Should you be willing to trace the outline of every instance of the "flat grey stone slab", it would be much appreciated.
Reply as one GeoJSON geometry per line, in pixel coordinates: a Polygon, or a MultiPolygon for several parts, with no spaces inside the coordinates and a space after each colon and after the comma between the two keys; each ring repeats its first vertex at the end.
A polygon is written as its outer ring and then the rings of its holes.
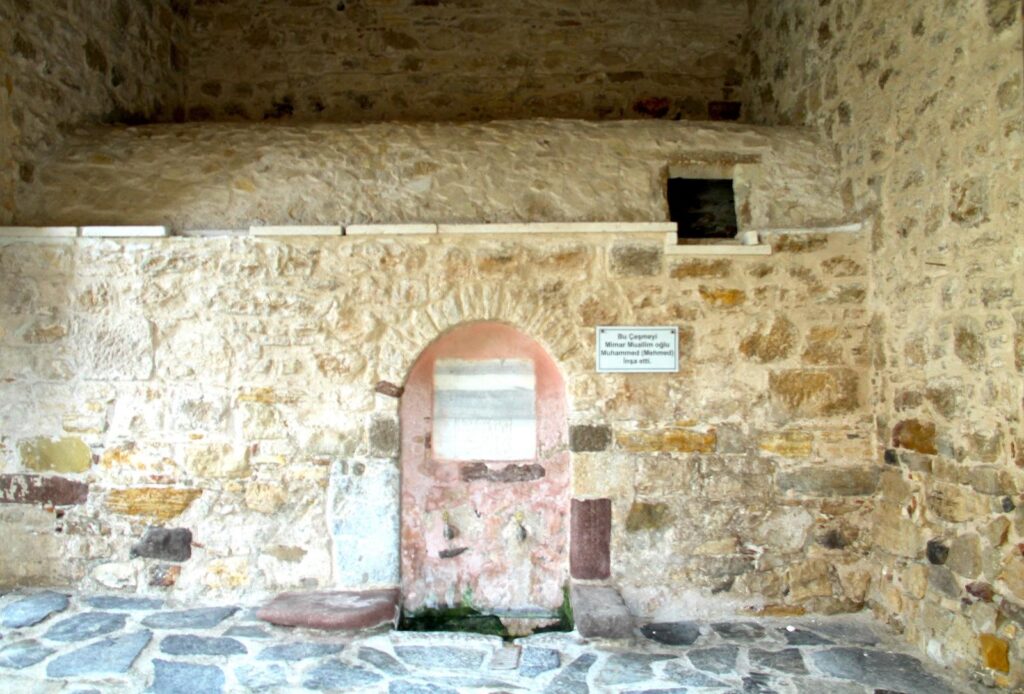
{"type": "Polygon", "coordinates": [[[346,690],[357,687],[362,687],[374,684],[382,680],[382,676],[365,668],[347,664],[337,660],[331,660],[317,666],[309,671],[303,681],[303,686],[308,689],[323,690],[346,690]]]}
{"type": "Polygon", "coordinates": [[[812,631],[806,629],[794,627],[780,628],[778,630],[784,637],[789,645],[797,646],[834,645],[833,641],[812,631]]]}
{"type": "Polygon", "coordinates": [[[171,655],[236,655],[248,653],[246,647],[236,639],[224,637],[206,637],[190,635],[172,635],[164,638],[160,643],[160,652],[171,655]]]}
{"type": "Polygon", "coordinates": [[[645,637],[666,645],[675,645],[688,646],[693,644],[700,636],[700,630],[696,622],[686,621],[679,622],[653,623],[642,626],[641,632],[645,637]]]}
{"type": "Polygon", "coordinates": [[[256,663],[235,667],[235,675],[240,684],[253,691],[260,691],[273,690],[286,686],[288,682],[288,674],[284,666],[276,663],[256,663]]]}
{"type": "Polygon", "coordinates": [[[63,677],[98,674],[116,674],[126,672],[139,654],[152,638],[152,632],[145,630],[114,637],[109,637],[57,657],[47,665],[46,672],[49,677],[63,677]]]}
{"type": "Polygon", "coordinates": [[[688,659],[697,669],[718,674],[730,673],[735,671],[739,648],[733,644],[694,649],[687,652],[688,659]]]}
{"type": "Polygon", "coordinates": [[[659,688],[655,689],[627,690],[622,693],[624,694],[688,694],[690,690],[684,688],[678,687],[676,688],[659,688]]]}
{"type": "Polygon", "coordinates": [[[740,641],[755,641],[765,637],[765,629],[762,625],[752,622],[718,622],[711,625],[713,630],[725,639],[740,641]]]}
{"type": "Polygon", "coordinates": [[[264,628],[254,625],[235,625],[224,632],[224,636],[232,637],[256,639],[266,639],[271,637],[271,634],[264,628]]]}
{"type": "Polygon", "coordinates": [[[122,614],[103,612],[86,612],[71,616],[54,625],[42,635],[49,640],[65,642],[75,642],[82,641],[123,629],[126,623],[126,616],[122,614]]]}
{"type": "Polygon", "coordinates": [[[294,642],[292,643],[280,644],[264,648],[257,657],[258,660],[291,661],[297,661],[312,658],[316,658],[339,654],[343,648],[342,644],[307,642],[294,642]]]}
{"type": "Polygon", "coordinates": [[[480,668],[485,658],[485,653],[481,650],[465,648],[442,646],[395,646],[395,652],[403,661],[415,667],[434,669],[450,669],[463,670],[480,668]]]}
{"type": "Polygon", "coordinates": [[[801,651],[796,648],[788,648],[781,650],[770,650],[755,648],[751,648],[748,655],[752,668],[765,668],[789,674],[800,675],[808,674],[801,651]]]}
{"type": "Polygon", "coordinates": [[[588,694],[587,676],[590,669],[598,657],[590,652],[579,656],[562,670],[551,682],[544,691],[547,694],[588,694]]]}
{"type": "Polygon", "coordinates": [[[556,650],[547,648],[527,647],[523,650],[520,661],[519,670],[520,676],[531,678],[560,667],[560,653],[556,650]]]}
{"type": "Polygon", "coordinates": [[[369,647],[361,647],[358,652],[358,655],[361,660],[375,667],[379,670],[389,675],[396,676],[403,676],[408,674],[408,669],[400,662],[388,653],[369,647]]]}
{"type": "Polygon", "coordinates": [[[765,673],[751,673],[742,678],[742,691],[746,694],[776,694],[782,689],[782,682],[765,673]]]}
{"type": "Polygon", "coordinates": [[[150,691],[154,694],[216,694],[224,691],[225,679],[223,671],[215,666],[164,660],[155,658],[153,662],[155,675],[153,685],[150,691]]]}
{"type": "Polygon", "coordinates": [[[124,597],[116,596],[93,596],[85,599],[86,604],[94,608],[104,610],[142,611],[149,610],[157,610],[162,609],[164,605],[164,601],[160,599],[124,597]]]}
{"type": "Polygon", "coordinates": [[[665,667],[665,677],[686,687],[715,689],[716,688],[729,688],[729,685],[721,680],[706,673],[694,669],[679,662],[670,662],[665,667]]]}
{"type": "Polygon", "coordinates": [[[240,608],[233,606],[219,607],[197,608],[185,610],[162,612],[150,615],[142,620],[142,624],[147,627],[163,629],[193,629],[212,628],[236,612],[240,608]]]}
{"type": "Polygon", "coordinates": [[[0,667],[15,669],[20,669],[34,665],[54,653],[54,649],[42,645],[36,640],[24,640],[7,645],[0,649],[0,667]]]}
{"type": "Polygon", "coordinates": [[[847,620],[837,620],[835,621],[824,621],[814,625],[813,630],[818,633],[834,640],[838,643],[872,646],[879,644],[879,637],[871,627],[865,624],[847,620]]]}
{"type": "Polygon", "coordinates": [[[571,596],[575,625],[580,635],[589,638],[626,638],[632,636],[634,623],[632,617],[617,590],[610,586],[575,584],[571,585],[571,596]]]}
{"type": "Polygon", "coordinates": [[[828,676],[854,681],[872,687],[897,691],[938,693],[953,692],[945,682],[927,672],[919,660],[909,655],[854,647],[835,647],[809,654],[817,668],[828,676]]]}
{"type": "Polygon", "coordinates": [[[0,613],[0,626],[11,628],[21,628],[39,623],[54,613],[67,609],[69,602],[69,596],[51,591],[44,591],[20,599],[6,606],[0,613]]]}
{"type": "Polygon", "coordinates": [[[388,694],[458,694],[457,690],[433,684],[426,684],[397,680],[389,683],[388,694]]]}
{"type": "Polygon", "coordinates": [[[637,653],[617,653],[609,656],[601,668],[595,680],[595,684],[608,686],[641,683],[655,678],[652,667],[654,663],[673,658],[675,656],[637,653]]]}

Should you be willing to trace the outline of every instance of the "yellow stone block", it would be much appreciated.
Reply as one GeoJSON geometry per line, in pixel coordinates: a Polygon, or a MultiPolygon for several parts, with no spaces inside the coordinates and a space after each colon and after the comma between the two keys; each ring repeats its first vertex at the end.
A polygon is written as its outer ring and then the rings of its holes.
{"type": "Polygon", "coordinates": [[[139,487],[127,489],[117,489],[109,492],[106,501],[106,506],[111,512],[124,515],[143,516],[163,521],[169,520],[183,513],[195,499],[202,495],[202,490],[167,487],[139,487]]]}
{"type": "Polygon", "coordinates": [[[714,429],[703,432],[684,429],[666,429],[664,430],[625,432],[620,433],[617,438],[618,447],[631,452],[714,452],[717,440],[716,433],[714,429]]]}
{"type": "Polygon", "coordinates": [[[746,299],[746,293],[741,289],[718,288],[700,287],[699,292],[703,300],[712,306],[727,308],[736,306],[742,304],[746,299]]]}
{"type": "Polygon", "coordinates": [[[1008,642],[992,634],[981,634],[979,637],[979,643],[981,654],[987,667],[1003,672],[1009,672],[1009,661],[1008,656],[1009,646],[1008,642]]]}
{"type": "Polygon", "coordinates": [[[232,589],[244,587],[250,582],[249,563],[247,559],[242,557],[233,557],[211,562],[208,566],[206,574],[203,579],[203,583],[210,589],[232,589]]]}
{"type": "Polygon", "coordinates": [[[52,471],[62,473],[76,473],[88,470],[92,460],[92,453],[88,446],[78,437],[65,437],[55,440],[44,436],[19,442],[19,451],[24,468],[36,471],[52,471]]]}
{"type": "Polygon", "coordinates": [[[787,431],[762,435],[759,440],[759,446],[762,451],[789,458],[803,458],[811,455],[814,438],[813,433],[801,431],[787,431]]]}
{"type": "Polygon", "coordinates": [[[222,478],[243,477],[249,474],[249,463],[246,449],[236,449],[232,444],[219,444],[205,443],[190,445],[186,452],[186,466],[191,474],[200,477],[222,478]]]}

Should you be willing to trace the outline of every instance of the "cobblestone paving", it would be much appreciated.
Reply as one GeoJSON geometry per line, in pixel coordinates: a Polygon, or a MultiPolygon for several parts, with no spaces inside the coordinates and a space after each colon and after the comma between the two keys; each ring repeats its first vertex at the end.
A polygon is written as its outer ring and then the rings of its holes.
{"type": "Polygon", "coordinates": [[[728,692],[806,694],[936,694],[980,691],[963,682],[955,682],[902,646],[896,636],[862,616],[644,624],[633,641],[587,642],[574,633],[540,634],[505,644],[499,638],[472,634],[392,632],[345,634],[276,627],[258,621],[250,609],[233,606],[173,608],[154,600],[39,592],[7,595],[0,598],[0,692],[31,693],[152,692],[156,694],[227,692],[367,692],[397,694],[454,694],[458,692],[546,692],[554,694],[728,692]]]}

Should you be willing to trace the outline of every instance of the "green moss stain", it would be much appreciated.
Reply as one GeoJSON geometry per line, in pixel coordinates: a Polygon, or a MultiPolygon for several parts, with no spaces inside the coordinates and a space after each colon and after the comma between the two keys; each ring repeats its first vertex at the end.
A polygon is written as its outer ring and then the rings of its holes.
{"type": "Polygon", "coordinates": [[[499,636],[504,639],[509,639],[509,633],[498,617],[493,615],[485,615],[467,604],[455,607],[423,608],[414,612],[403,611],[399,623],[399,629],[405,631],[435,631],[468,632],[499,636]]]}
{"type": "Polygon", "coordinates": [[[670,520],[668,506],[662,503],[651,503],[635,502],[630,509],[626,521],[626,529],[630,532],[659,529],[667,525],[670,520]]]}
{"type": "Polygon", "coordinates": [[[18,447],[22,465],[27,469],[37,471],[50,471],[62,473],[76,473],[88,470],[92,460],[92,453],[88,446],[78,437],[66,437],[54,440],[44,436],[20,441],[18,447]]]}

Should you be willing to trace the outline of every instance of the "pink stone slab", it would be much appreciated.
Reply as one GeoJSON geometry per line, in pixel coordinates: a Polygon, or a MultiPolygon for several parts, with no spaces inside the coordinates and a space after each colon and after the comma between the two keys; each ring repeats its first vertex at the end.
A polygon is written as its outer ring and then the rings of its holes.
{"type": "Polygon", "coordinates": [[[354,591],[285,592],[277,596],[257,612],[257,617],[273,624],[285,626],[296,626],[328,630],[349,630],[364,629],[395,622],[399,592],[396,588],[383,590],[354,591]]]}

